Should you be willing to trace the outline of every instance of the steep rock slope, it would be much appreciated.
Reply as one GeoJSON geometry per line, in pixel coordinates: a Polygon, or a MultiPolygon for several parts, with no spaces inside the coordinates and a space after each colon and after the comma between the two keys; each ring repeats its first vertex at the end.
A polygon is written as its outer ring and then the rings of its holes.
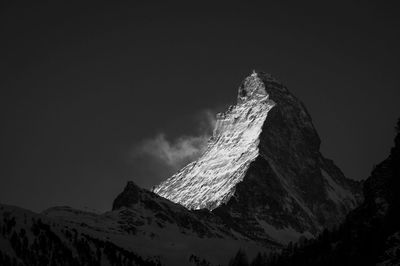
{"type": "Polygon", "coordinates": [[[278,256],[271,256],[258,265],[278,266],[283,265],[294,265],[298,266],[305,265],[394,265],[400,265],[400,196],[399,192],[400,186],[400,118],[397,124],[397,135],[395,139],[395,144],[388,157],[374,168],[370,176],[366,180],[363,187],[365,199],[358,207],[349,213],[344,221],[337,229],[329,231],[327,230],[316,239],[302,245],[288,248],[278,256]]]}
{"type": "Polygon", "coordinates": [[[247,231],[249,236],[267,239],[272,238],[281,243],[297,240],[301,236],[311,237],[325,228],[337,224],[361,199],[359,184],[346,178],[331,160],[325,159],[319,151],[320,140],[305,106],[278,81],[269,74],[255,72],[245,79],[239,89],[237,104],[224,113],[217,116],[217,124],[207,149],[200,158],[154,188],[154,192],[168,199],[192,209],[208,208],[222,217],[226,223],[242,231],[247,231]]]}

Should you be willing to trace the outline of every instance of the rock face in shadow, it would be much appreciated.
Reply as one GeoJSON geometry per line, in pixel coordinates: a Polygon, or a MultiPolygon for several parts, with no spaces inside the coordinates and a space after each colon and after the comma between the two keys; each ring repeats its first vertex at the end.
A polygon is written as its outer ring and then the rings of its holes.
{"type": "Polygon", "coordinates": [[[129,181],[124,189],[124,191],[117,196],[113,203],[112,210],[116,210],[125,207],[131,206],[138,203],[141,190],[137,185],[135,185],[133,181],[129,181]]]}
{"type": "Polygon", "coordinates": [[[280,243],[285,243],[296,240],[302,236],[311,237],[343,220],[346,214],[362,200],[360,184],[345,177],[338,167],[330,160],[324,158],[320,152],[320,139],[313,125],[312,120],[304,105],[281,83],[269,74],[255,72],[244,80],[239,88],[237,104],[224,113],[217,115],[217,124],[207,149],[199,159],[191,163],[155,188],[154,192],[172,201],[183,205],[190,209],[198,209],[207,208],[222,217],[226,223],[242,231],[247,231],[249,236],[274,240],[280,243]]]}
{"type": "Polygon", "coordinates": [[[343,223],[333,230],[326,230],[315,239],[303,243],[289,246],[281,253],[264,257],[258,265],[280,266],[287,265],[305,266],[322,265],[379,265],[391,266],[400,265],[400,196],[399,192],[400,186],[400,118],[397,124],[397,135],[395,139],[395,144],[387,158],[375,166],[370,176],[365,181],[363,186],[364,196],[364,201],[347,215],[343,223]]]}

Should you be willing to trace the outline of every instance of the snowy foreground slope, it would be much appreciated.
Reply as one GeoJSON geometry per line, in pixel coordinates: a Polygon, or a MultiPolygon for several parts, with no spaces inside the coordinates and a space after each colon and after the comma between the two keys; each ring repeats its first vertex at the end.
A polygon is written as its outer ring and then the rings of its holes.
{"type": "Polygon", "coordinates": [[[272,238],[281,244],[297,240],[300,236],[313,237],[324,228],[332,226],[340,222],[349,211],[354,208],[361,199],[359,184],[346,178],[333,162],[324,158],[319,151],[320,140],[305,106],[278,81],[268,74],[255,72],[244,80],[239,89],[237,104],[224,113],[217,115],[217,124],[207,149],[202,156],[156,187],[153,191],[163,197],[192,209],[206,208],[226,218],[228,222],[258,238],[272,238]]]}
{"type": "Polygon", "coordinates": [[[240,249],[245,250],[250,256],[254,256],[258,252],[266,252],[279,249],[279,245],[271,241],[262,243],[254,241],[235,229],[223,223],[219,217],[207,211],[190,211],[182,206],[171,202],[149,191],[144,190],[129,182],[124,190],[114,202],[114,210],[103,214],[97,214],[73,209],[69,207],[55,207],[38,214],[16,207],[4,205],[0,205],[0,265],[20,265],[12,263],[13,259],[21,265],[124,265],[198,265],[195,261],[202,261],[214,265],[226,265],[229,259],[240,249]]]}

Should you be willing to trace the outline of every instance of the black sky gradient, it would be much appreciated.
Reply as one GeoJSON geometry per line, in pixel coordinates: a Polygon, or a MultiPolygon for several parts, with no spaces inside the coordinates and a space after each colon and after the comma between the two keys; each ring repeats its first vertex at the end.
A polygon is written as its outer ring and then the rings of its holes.
{"type": "Polygon", "coordinates": [[[322,140],[322,151],[326,157],[332,158],[350,179],[365,179],[373,165],[383,159],[392,145],[395,121],[400,114],[400,23],[399,8],[387,1],[373,3],[327,2],[241,1],[217,2],[193,1],[156,4],[152,1],[100,1],[92,2],[50,1],[46,4],[6,0],[0,6],[0,33],[1,145],[0,202],[24,207],[39,211],[54,205],[69,205],[81,208],[85,206],[105,211],[111,208],[112,201],[129,179],[147,188],[170,176],[172,169],[147,156],[132,156],[132,151],[144,140],[163,132],[171,141],[183,135],[198,135],[198,114],[205,110],[216,110],[235,102],[238,84],[253,68],[273,74],[306,104],[322,140]]]}

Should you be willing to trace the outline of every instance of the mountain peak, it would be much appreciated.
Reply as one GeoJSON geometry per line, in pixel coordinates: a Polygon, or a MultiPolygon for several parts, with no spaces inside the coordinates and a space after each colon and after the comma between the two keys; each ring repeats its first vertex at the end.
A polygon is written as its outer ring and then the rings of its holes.
{"type": "Polygon", "coordinates": [[[127,183],[125,189],[126,190],[131,190],[139,188],[133,181],[127,181],[127,183]]]}
{"type": "Polygon", "coordinates": [[[265,86],[263,82],[258,76],[257,71],[253,70],[252,74],[245,78],[238,90],[238,102],[239,104],[244,102],[248,100],[249,99],[262,99],[269,96],[265,88],[265,86]]]}
{"type": "Polygon", "coordinates": [[[268,73],[260,71],[253,70],[251,74],[245,78],[239,87],[238,92],[238,98],[237,103],[239,104],[244,102],[250,99],[262,100],[266,97],[279,93],[290,94],[290,93],[282,83],[276,78],[272,75],[268,73]]]}
{"type": "Polygon", "coordinates": [[[113,204],[112,210],[120,209],[122,207],[130,207],[130,206],[138,203],[140,198],[140,196],[142,189],[136,185],[133,181],[128,181],[127,184],[124,189],[117,197],[114,201],[113,204]]]}
{"type": "Polygon", "coordinates": [[[213,136],[209,142],[207,149],[199,159],[191,163],[153,189],[155,193],[172,201],[181,204],[190,209],[205,209],[236,216],[241,215],[240,225],[248,222],[249,230],[265,230],[267,234],[274,230],[289,230],[294,239],[302,234],[316,234],[325,227],[334,225],[343,218],[348,211],[357,205],[359,188],[346,178],[333,162],[324,158],[319,151],[320,139],[313,125],[312,120],[303,103],[299,100],[279,81],[269,74],[254,71],[241,82],[238,92],[238,104],[229,108],[225,113],[218,114],[213,136]],[[328,207],[333,212],[326,212],[328,207]],[[257,229],[253,224],[258,224],[257,229]]]}

